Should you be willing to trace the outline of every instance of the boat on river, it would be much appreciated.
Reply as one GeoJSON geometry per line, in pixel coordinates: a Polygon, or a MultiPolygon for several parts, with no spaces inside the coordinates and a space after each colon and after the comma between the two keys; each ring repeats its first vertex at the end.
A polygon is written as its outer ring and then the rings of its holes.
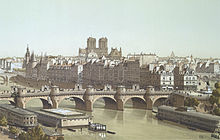
{"type": "Polygon", "coordinates": [[[90,124],[88,129],[92,131],[106,131],[106,125],[105,125],[98,123],[92,123],[90,124]]]}
{"type": "Polygon", "coordinates": [[[116,132],[111,131],[107,131],[107,133],[114,134],[116,134],[116,132]]]}

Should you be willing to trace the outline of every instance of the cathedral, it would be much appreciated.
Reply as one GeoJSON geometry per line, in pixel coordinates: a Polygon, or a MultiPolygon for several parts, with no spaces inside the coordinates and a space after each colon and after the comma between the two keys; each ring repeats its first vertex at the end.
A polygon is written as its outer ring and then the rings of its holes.
{"type": "Polygon", "coordinates": [[[89,37],[87,40],[87,48],[83,49],[79,48],[79,56],[80,56],[84,57],[88,59],[93,58],[99,58],[104,56],[104,57],[112,59],[120,59],[122,57],[122,53],[121,48],[119,52],[117,49],[113,49],[112,47],[112,49],[109,55],[108,52],[108,39],[105,37],[99,39],[98,44],[98,49],[96,46],[96,38],[89,37]]]}

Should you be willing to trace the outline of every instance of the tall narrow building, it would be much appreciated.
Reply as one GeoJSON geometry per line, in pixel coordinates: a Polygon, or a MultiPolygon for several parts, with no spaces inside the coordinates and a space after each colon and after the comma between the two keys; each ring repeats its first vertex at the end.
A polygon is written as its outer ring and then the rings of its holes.
{"type": "Polygon", "coordinates": [[[23,62],[22,68],[26,68],[27,64],[29,63],[30,57],[30,53],[28,45],[27,44],[27,48],[25,56],[23,62]]]}

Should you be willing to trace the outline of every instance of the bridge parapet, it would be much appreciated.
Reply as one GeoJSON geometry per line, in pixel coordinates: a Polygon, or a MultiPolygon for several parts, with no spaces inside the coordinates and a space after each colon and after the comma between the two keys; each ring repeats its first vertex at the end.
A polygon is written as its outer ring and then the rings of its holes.
{"type": "Polygon", "coordinates": [[[1,92],[0,95],[10,94],[10,96],[12,92],[7,90],[5,90],[1,92]]]}
{"type": "Polygon", "coordinates": [[[70,92],[71,92],[71,93],[80,91],[81,92],[86,90],[84,89],[76,89],[78,90],[72,89],[59,89],[60,94],[61,93],[66,92],[64,93],[70,92]]]}
{"type": "Polygon", "coordinates": [[[114,90],[110,91],[94,91],[91,93],[89,94],[96,95],[112,95],[116,94],[116,91],[112,91],[114,90]]]}
{"type": "Polygon", "coordinates": [[[144,90],[134,91],[130,90],[126,90],[125,94],[128,95],[143,95],[147,92],[144,90]]]}
{"type": "Polygon", "coordinates": [[[34,92],[36,93],[29,93],[20,95],[19,97],[34,97],[45,96],[49,96],[50,94],[50,92],[44,92],[38,93],[34,92]]]}
{"type": "Polygon", "coordinates": [[[74,91],[60,91],[58,95],[57,93],[58,96],[69,95],[83,95],[85,92],[85,90],[81,91],[76,91],[72,90],[74,91]]]}
{"type": "Polygon", "coordinates": [[[148,86],[146,90],[146,94],[149,95],[168,95],[172,93],[174,91],[170,90],[163,90],[155,91],[153,86],[148,86]]]}
{"type": "Polygon", "coordinates": [[[151,95],[169,95],[174,91],[166,91],[160,90],[162,91],[156,91],[152,93],[148,94],[151,95]]]}

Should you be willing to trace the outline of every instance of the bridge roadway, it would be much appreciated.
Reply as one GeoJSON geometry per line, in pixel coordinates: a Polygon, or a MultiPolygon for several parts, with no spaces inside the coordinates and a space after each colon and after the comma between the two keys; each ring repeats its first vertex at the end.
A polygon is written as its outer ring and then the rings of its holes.
{"type": "Polygon", "coordinates": [[[0,100],[8,100],[13,104],[21,108],[25,108],[26,103],[32,100],[33,99],[38,99],[42,100],[43,108],[58,108],[59,104],[66,98],[70,98],[74,99],[75,103],[75,108],[78,109],[88,111],[92,111],[93,109],[93,105],[98,99],[103,98],[105,104],[105,108],[110,109],[119,110],[123,111],[125,103],[126,103],[130,98],[133,104],[133,108],[144,109],[152,109],[153,106],[157,106],[163,103],[168,97],[171,93],[171,91],[154,91],[153,87],[148,87],[147,90],[139,90],[127,89],[126,90],[124,86],[118,86],[116,90],[105,91],[98,91],[91,86],[86,86],[88,87],[84,90],[61,90],[56,86],[52,86],[50,90],[44,91],[40,91],[33,90],[31,91],[24,88],[17,88],[15,91],[16,95],[12,97],[10,93],[0,93],[0,100]]]}

